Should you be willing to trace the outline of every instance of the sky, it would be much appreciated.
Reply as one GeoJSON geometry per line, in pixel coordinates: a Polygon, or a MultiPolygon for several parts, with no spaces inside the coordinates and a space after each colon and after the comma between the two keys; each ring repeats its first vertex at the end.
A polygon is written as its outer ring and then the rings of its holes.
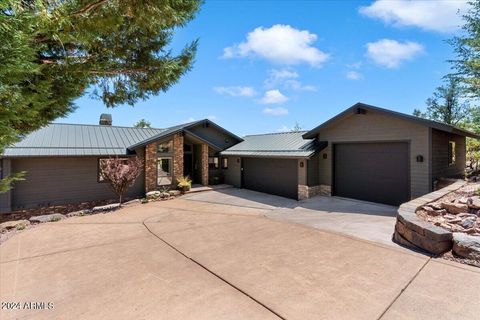
{"type": "Polygon", "coordinates": [[[450,72],[451,65],[446,61],[455,57],[452,47],[445,41],[462,32],[459,27],[462,23],[461,14],[468,8],[464,0],[434,1],[387,0],[365,1],[287,1],[249,1],[207,0],[196,17],[185,27],[176,31],[170,48],[176,53],[185,45],[195,39],[199,40],[198,53],[192,70],[168,91],[139,102],[134,106],[123,105],[112,109],[104,107],[101,101],[93,99],[87,94],[76,100],[77,111],[56,122],[97,124],[100,113],[112,113],[114,125],[129,126],[143,118],[151,122],[152,127],[162,128],[186,122],[208,118],[237,135],[286,131],[291,130],[297,123],[304,131],[313,128],[357,102],[361,102],[410,114],[416,108],[425,109],[425,101],[442,82],[442,77],[450,72]]]}

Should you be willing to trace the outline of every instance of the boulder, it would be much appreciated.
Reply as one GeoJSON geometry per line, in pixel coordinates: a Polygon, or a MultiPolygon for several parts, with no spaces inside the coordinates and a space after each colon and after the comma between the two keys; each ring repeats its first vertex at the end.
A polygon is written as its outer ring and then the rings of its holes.
{"type": "Polygon", "coordinates": [[[13,220],[15,221],[10,221],[4,222],[0,224],[0,231],[8,230],[13,229],[23,229],[27,226],[31,224],[30,223],[28,220],[13,220]]]}
{"type": "Polygon", "coordinates": [[[453,233],[453,252],[459,256],[469,259],[476,260],[480,261],[480,237],[468,235],[463,233],[453,233]]]}
{"type": "Polygon", "coordinates": [[[442,202],[442,208],[448,211],[449,213],[454,214],[464,213],[469,211],[469,209],[467,205],[466,204],[454,203],[446,202],[442,202]]]}
{"type": "Polygon", "coordinates": [[[66,218],[66,216],[62,214],[55,213],[55,214],[42,215],[38,216],[34,216],[29,219],[30,222],[33,223],[37,223],[52,222],[60,220],[66,218]]]}
{"type": "Polygon", "coordinates": [[[138,204],[141,202],[140,199],[136,199],[128,201],[124,203],[123,202],[123,206],[129,206],[133,205],[138,204]]]}
{"type": "Polygon", "coordinates": [[[97,206],[91,209],[93,210],[90,210],[94,213],[99,212],[109,211],[118,209],[120,207],[120,203],[112,203],[114,204],[110,204],[102,206],[97,206]]]}
{"type": "Polygon", "coordinates": [[[170,190],[169,193],[171,196],[178,196],[182,193],[178,190],[170,190]]]}
{"type": "Polygon", "coordinates": [[[159,191],[151,191],[146,193],[146,198],[149,199],[157,199],[161,196],[161,192],[159,191]]]}

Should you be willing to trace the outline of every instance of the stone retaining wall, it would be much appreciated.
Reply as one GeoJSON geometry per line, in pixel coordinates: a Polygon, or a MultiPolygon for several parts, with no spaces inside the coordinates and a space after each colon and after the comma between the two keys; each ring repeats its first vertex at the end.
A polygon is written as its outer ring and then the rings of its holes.
{"type": "Polygon", "coordinates": [[[418,208],[435,201],[441,198],[447,194],[463,187],[467,182],[460,180],[446,187],[410,201],[403,204],[399,207],[397,215],[397,220],[393,237],[394,241],[402,245],[417,249],[423,250],[433,254],[440,254],[448,251],[452,249],[452,233],[442,228],[433,225],[422,220],[417,216],[416,211],[418,208]]]}

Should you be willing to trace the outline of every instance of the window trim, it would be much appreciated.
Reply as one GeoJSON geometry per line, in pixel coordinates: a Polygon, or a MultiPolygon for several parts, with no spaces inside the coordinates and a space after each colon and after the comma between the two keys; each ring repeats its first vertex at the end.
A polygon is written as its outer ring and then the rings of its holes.
{"type": "Polygon", "coordinates": [[[156,166],[156,184],[158,187],[162,186],[166,186],[174,184],[173,183],[173,157],[171,156],[163,156],[157,155],[156,166]],[[160,160],[163,160],[161,159],[165,159],[170,161],[168,175],[162,176],[159,175],[159,171],[158,168],[160,160]],[[161,178],[170,178],[170,183],[166,184],[159,184],[159,179],[161,178]]]}
{"type": "Polygon", "coordinates": [[[209,156],[208,159],[208,168],[211,169],[215,170],[220,169],[220,157],[216,156],[209,156]],[[215,159],[217,159],[217,161],[215,164],[215,159]],[[210,159],[212,159],[212,162],[210,162],[210,159]]]}
{"type": "Polygon", "coordinates": [[[221,168],[224,170],[228,170],[228,159],[227,157],[223,157],[221,160],[221,168]]]}
{"type": "Polygon", "coordinates": [[[451,166],[452,166],[456,164],[456,142],[451,140],[448,143],[448,165],[451,166]]]}

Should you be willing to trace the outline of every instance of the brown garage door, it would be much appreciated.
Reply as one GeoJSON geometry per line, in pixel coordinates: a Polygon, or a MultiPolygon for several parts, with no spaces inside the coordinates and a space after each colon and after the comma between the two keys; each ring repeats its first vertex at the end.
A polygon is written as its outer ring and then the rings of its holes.
{"type": "Polygon", "coordinates": [[[296,199],[298,198],[298,192],[297,179],[298,175],[297,160],[279,159],[251,158],[242,158],[242,187],[257,191],[281,196],[296,199]]]}
{"type": "Polygon", "coordinates": [[[408,143],[404,142],[391,142],[387,143],[356,143],[334,144],[334,175],[333,194],[338,196],[394,205],[398,205],[409,200],[409,154],[408,143]]]}

